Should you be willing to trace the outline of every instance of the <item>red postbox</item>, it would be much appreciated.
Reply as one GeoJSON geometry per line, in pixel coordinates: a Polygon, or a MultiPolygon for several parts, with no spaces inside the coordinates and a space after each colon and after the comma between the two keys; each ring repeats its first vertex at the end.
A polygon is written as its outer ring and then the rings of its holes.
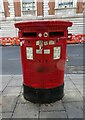
{"type": "Polygon", "coordinates": [[[24,97],[25,99],[35,103],[47,103],[54,102],[54,101],[62,99],[62,98],[64,94],[64,71],[66,56],[66,40],[68,36],[68,27],[72,26],[72,23],[67,21],[48,20],[32,20],[34,21],[30,21],[18,23],[15,24],[16,29],[17,28],[19,28],[19,34],[21,50],[22,65],[23,77],[23,82],[24,88],[23,86],[24,97]]]}

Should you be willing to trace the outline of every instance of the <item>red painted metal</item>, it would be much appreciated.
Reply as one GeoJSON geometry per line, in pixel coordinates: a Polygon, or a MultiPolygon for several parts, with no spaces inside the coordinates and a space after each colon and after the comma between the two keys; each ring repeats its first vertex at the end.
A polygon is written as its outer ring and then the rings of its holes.
{"type": "Polygon", "coordinates": [[[23,75],[24,81],[24,85],[35,88],[44,88],[42,89],[54,88],[63,84],[64,82],[64,70],[66,58],[66,41],[68,36],[68,32],[67,28],[70,26],[72,26],[72,23],[67,21],[48,20],[35,20],[31,21],[30,21],[18,23],[15,24],[15,27],[19,28],[19,33],[21,49],[22,65],[23,75]],[[32,49],[33,47],[33,58],[29,60],[30,59],[27,59],[26,49],[31,47],[32,49]],[[54,51],[54,48],[58,49],[55,47],[59,47],[60,51],[59,50],[60,58],[54,59],[55,58],[54,55],[55,54],[57,50],[54,51]],[[42,49],[42,54],[38,54],[37,55],[36,50],[42,49]],[[42,41],[42,45],[40,46],[36,44],[36,41],[42,41]],[[47,51],[48,49],[47,53],[48,54],[44,53],[46,49],[47,51]],[[50,45],[50,42],[54,42],[52,43],[50,45]],[[42,48],[39,48],[40,47],[42,48]]]}

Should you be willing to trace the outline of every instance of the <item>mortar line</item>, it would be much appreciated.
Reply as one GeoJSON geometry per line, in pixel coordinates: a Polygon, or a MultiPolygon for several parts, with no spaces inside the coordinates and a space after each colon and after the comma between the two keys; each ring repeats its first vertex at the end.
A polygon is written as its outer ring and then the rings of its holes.
{"type": "Polygon", "coordinates": [[[83,96],[82,96],[80,91],[79,90],[76,86],[75,84],[70,77],[71,76],[68,76],[70,80],[71,80],[74,85],[76,89],[76,91],[77,89],[80,94],[83,99],[83,96]]]}
{"type": "MultiPolygon", "coordinates": [[[[18,105],[18,102],[21,92],[20,90],[18,97],[17,95],[17,100],[14,107],[11,117],[11,120],[12,120],[13,115],[17,105],[18,105]]],[[[22,91],[22,86],[21,89],[22,91]]]]}
{"type": "MultiPolygon", "coordinates": [[[[10,79],[5,87],[2,91],[2,94],[3,92],[6,88],[12,79],[12,75],[11,74],[11,79],[10,79]]],[[[2,86],[3,88],[3,84],[2,82],[2,86]]],[[[2,95],[3,97],[3,94],[2,95]]]]}
{"type": "Polygon", "coordinates": [[[40,110],[41,104],[39,104],[39,109],[38,116],[38,120],[40,120],[40,110]]]}

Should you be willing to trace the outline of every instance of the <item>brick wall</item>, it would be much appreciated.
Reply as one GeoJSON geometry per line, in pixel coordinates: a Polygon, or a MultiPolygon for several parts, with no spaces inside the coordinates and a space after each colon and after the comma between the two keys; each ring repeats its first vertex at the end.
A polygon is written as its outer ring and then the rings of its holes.
{"type": "Polygon", "coordinates": [[[83,0],[78,0],[77,5],[77,13],[82,13],[83,11],[83,0]]]}
{"type": "Polygon", "coordinates": [[[49,3],[49,15],[55,15],[55,0],[50,0],[49,3]]]}
{"type": "Polygon", "coordinates": [[[36,1],[37,3],[37,16],[43,16],[43,0],[38,0],[36,1]]]}
{"type": "Polygon", "coordinates": [[[14,2],[14,8],[15,16],[17,17],[21,16],[21,5],[20,0],[17,1],[19,2],[15,1],[14,2]]]}
{"type": "Polygon", "coordinates": [[[4,11],[5,17],[10,17],[10,15],[8,5],[8,1],[7,0],[3,0],[4,11]]]}

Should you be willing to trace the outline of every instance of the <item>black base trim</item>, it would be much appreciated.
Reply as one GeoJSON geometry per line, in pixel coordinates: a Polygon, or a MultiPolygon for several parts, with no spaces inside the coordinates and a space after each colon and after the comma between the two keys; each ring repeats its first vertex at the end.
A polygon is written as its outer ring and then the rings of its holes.
{"type": "Polygon", "coordinates": [[[39,89],[33,88],[23,85],[23,90],[24,94],[23,92],[24,96],[25,99],[34,103],[41,103],[42,104],[47,103],[51,103],[59,100],[63,98],[64,94],[64,84],[60,86],[55,88],[49,89],[39,89]]]}

